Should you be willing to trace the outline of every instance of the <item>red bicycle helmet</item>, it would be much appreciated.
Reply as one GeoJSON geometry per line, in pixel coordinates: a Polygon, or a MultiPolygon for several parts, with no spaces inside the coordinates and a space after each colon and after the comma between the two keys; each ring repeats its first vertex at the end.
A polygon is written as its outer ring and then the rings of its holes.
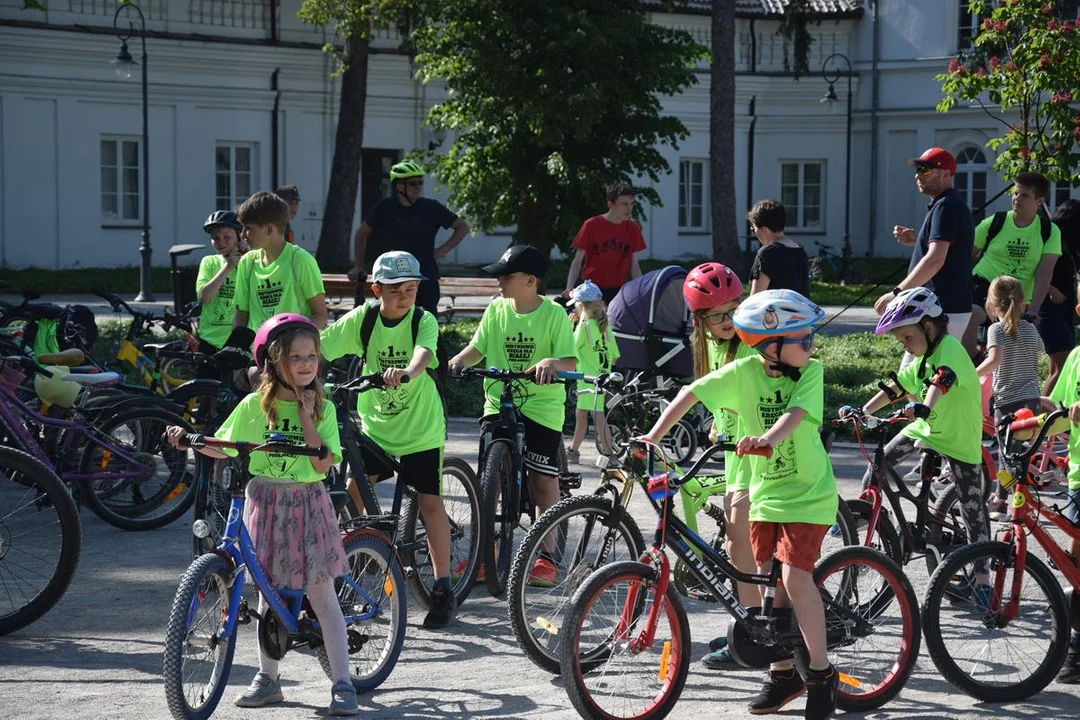
{"type": "Polygon", "coordinates": [[[708,262],[697,266],[688,273],[683,286],[683,295],[691,311],[709,309],[738,299],[744,291],[741,282],[732,270],[720,263],[708,262]]]}
{"type": "Polygon", "coordinates": [[[252,349],[255,362],[257,367],[262,370],[267,358],[268,346],[283,332],[291,328],[306,327],[318,334],[318,329],[310,319],[297,313],[283,313],[274,316],[265,322],[259,329],[256,334],[252,349]]]}

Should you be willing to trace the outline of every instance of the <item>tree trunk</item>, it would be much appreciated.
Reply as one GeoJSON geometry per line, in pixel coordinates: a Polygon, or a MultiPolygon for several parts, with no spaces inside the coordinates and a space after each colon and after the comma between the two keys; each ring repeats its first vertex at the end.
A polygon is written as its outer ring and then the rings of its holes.
{"type": "Polygon", "coordinates": [[[538,248],[548,258],[553,244],[551,236],[546,232],[546,225],[550,220],[551,215],[548,208],[539,200],[530,197],[523,200],[520,205],[517,229],[513,237],[515,244],[528,244],[538,248]]]}
{"type": "Polygon", "coordinates": [[[734,169],[735,165],[734,152],[735,142],[734,127],[735,105],[735,0],[713,0],[711,29],[710,144],[710,192],[713,256],[715,260],[734,269],[738,274],[743,275],[744,265],[738,242],[738,222],[736,218],[735,201],[736,195],[734,169]]]}
{"type": "Polygon", "coordinates": [[[333,270],[346,268],[349,264],[349,247],[361,167],[361,158],[368,77],[368,42],[357,33],[347,37],[345,44],[345,69],[341,79],[341,94],[334,153],[323,221],[316,256],[321,268],[333,270]]]}

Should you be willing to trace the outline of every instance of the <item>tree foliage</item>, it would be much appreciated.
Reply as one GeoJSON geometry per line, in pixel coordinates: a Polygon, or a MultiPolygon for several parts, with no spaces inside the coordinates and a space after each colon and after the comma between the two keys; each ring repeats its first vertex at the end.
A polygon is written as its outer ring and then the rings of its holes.
{"type": "MultiPolygon", "coordinates": [[[[662,115],[661,97],[677,95],[697,82],[691,69],[708,52],[687,33],[654,25],[637,3],[605,0],[552,0],[512,3],[501,0],[463,0],[439,5],[436,17],[413,33],[419,77],[424,81],[442,80],[449,97],[429,110],[428,123],[456,134],[447,153],[425,152],[423,159],[450,192],[450,203],[483,232],[516,224],[515,241],[533,244],[546,250],[555,245],[566,250],[582,219],[604,207],[603,187],[612,182],[643,176],[655,183],[671,169],[661,153],[662,145],[676,146],[689,132],[677,117],[662,115]]],[[[661,204],[654,187],[639,187],[639,200],[661,204]]]]}
{"type": "Polygon", "coordinates": [[[1006,0],[1002,2],[971,0],[970,11],[981,14],[983,21],[972,48],[950,61],[947,73],[938,75],[944,96],[937,106],[939,112],[948,112],[962,102],[976,104],[1001,125],[1002,134],[987,141],[987,146],[998,153],[993,167],[1008,179],[1023,171],[1039,171],[1053,181],[1072,181],[1080,154],[1080,115],[1075,106],[1080,100],[1080,28],[1074,18],[1066,20],[1059,17],[1054,3],[1043,0],[1006,0]]]}

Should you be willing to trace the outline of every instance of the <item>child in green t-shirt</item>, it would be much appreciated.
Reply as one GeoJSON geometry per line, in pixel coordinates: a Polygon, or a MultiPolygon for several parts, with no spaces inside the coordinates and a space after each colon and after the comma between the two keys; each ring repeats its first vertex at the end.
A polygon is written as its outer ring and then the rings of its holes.
{"type": "MultiPolygon", "coordinates": [[[[607,313],[600,288],[591,281],[587,280],[571,291],[571,297],[567,304],[575,308],[570,320],[577,323],[574,331],[579,371],[589,375],[598,375],[610,372],[614,363],[619,358],[619,350],[607,319],[607,313]]],[[[567,457],[569,463],[578,463],[580,459],[579,449],[586,434],[589,414],[591,413],[601,452],[609,457],[612,452],[612,439],[605,417],[604,392],[598,389],[579,384],[577,396],[574,433],[567,457]]]]}
{"type": "MultiPolygon", "coordinates": [[[[548,298],[539,294],[548,266],[547,258],[534,246],[514,245],[497,262],[483,269],[497,277],[501,296],[488,306],[470,343],[448,363],[452,374],[485,360],[489,366],[532,374],[534,378],[520,398],[527,450],[523,459],[531,496],[538,516],[559,500],[558,455],[561,443],[566,397],[562,384],[552,384],[557,371],[574,371],[577,363],[572,326],[564,309],[548,298]]],[[[498,416],[501,384],[492,381],[484,383],[486,398],[481,433],[481,448],[491,438],[488,421],[498,416]]],[[[549,587],[555,585],[557,568],[552,559],[542,551],[530,573],[528,584],[535,587],[549,587]]]]}
{"type": "MultiPolygon", "coordinates": [[[[346,556],[332,503],[323,478],[342,455],[334,407],[324,400],[319,374],[319,332],[308,319],[292,313],[271,317],[258,334],[253,345],[256,364],[263,373],[259,390],[244,397],[215,433],[222,440],[264,443],[273,435],[283,435],[293,444],[328,450],[323,458],[261,452],[253,453],[248,467],[252,477],[247,486],[243,518],[260,564],[275,587],[303,590],[322,626],[322,635],[333,679],[330,715],[357,713],[356,693],[349,675],[349,640],[334,581],[346,571],[346,556]]],[[[234,702],[241,707],[259,707],[284,700],[279,677],[279,661],[259,648],[259,671],[248,688],[234,702]]],[[[174,426],[167,429],[169,442],[180,448],[186,429],[174,426]]],[[[220,459],[235,453],[202,448],[201,453],[220,459]]],[[[260,597],[258,618],[267,618],[268,604],[260,597]]]]}
{"type": "MultiPolygon", "coordinates": [[[[323,356],[330,361],[349,354],[363,357],[362,374],[381,373],[387,388],[358,394],[357,410],[366,434],[388,454],[399,457],[402,470],[398,480],[414,487],[426,530],[435,579],[432,595],[433,606],[423,622],[426,628],[442,628],[450,622],[456,610],[450,578],[450,525],[441,495],[442,457],[445,441],[445,421],[441,398],[427,369],[436,366],[437,318],[414,303],[422,276],[417,258],[406,252],[394,251],[381,254],[374,263],[372,290],[382,304],[358,306],[322,331],[323,356]],[[365,348],[362,328],[368,313],[376,313],[365,348]],[[414,313],[423,313],[413,342],[414,313]]],[[[362,449],[364,464],[372,483],[394,472],[362,449]]],[[[349,490],[355,503],[362,509],[362,502],[355,483],[364,479],[350,477],[349,490]]]]}
{"type": "Polygon", "coordinates": [[[235,275],[236,287],[233,327],[247,327],[255,332],[269,318],[282,313],[296,313],[309,317],[320,330],[328,324],[322,276],[315,258],[302,248],[287,242],[283,233],[290,212],[286,202],[273,193],[261,191],[246,200],[237,211],[238,220],[243,226],[243,237],[253,250],[240,259],[235,275]]]}
{"type": "Polygon", "coordinates": [[[196,281],[196,293],[202,306],[198,328],[199,351],[205,354],[212,355],[222,348],[231,331],[234,315],[235,283],[234,272],[244,252],[241,246],[240,234],[242,227],[233,211],[216,211],[209,216],[204,224],[204,231],[208,233],[215,253],[202,258],[196,281]]]}
{"type": "Polygon", "coordinates": [[[791,290],[767,290],[747,298],[734,313],[733,321],[741,342],[756,349],[758,355],[731,362],[684,388],[643,439],[655,445],[698,400],[715,413],[724,409],[739,415],[744,436],[737,441],[738,453],[767,448],[771,454],[743,456],[740,463],[749,466],[749,539],[759,572],[766,573],[774,560],[782,564],[782,585],[776,588],[774,608],[793,607],[809,656],[809,669],[804,679],[796,672],[792,659],[771,664],[763,689],[748,707],[751,714],[773,713],[807,690],[806,718],[825,719],[835,710],[838,674],[828,660],[823,605],[812,574],[824,536],[836,518],[838,499],[835,478],[818,430],[822,420],[824,389],[822,364],[810,358],[813,345],[813,327],[824,318],[824,311],[801,295],[791,290]]]}

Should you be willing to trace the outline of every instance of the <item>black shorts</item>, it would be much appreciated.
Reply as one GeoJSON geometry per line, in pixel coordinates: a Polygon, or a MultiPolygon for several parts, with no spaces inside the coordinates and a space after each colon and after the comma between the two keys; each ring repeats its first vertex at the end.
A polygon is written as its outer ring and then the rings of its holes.
{"type": "MultiPolygon", "coordinates": [[[[442,465],[442,448],[436,448],[400,456],[398,461],[401,466],[401,472],[398,481],[403,481],[418,493],[432,495],[441,495],[442,465]]],[[[382,480],[394,475],[394,469],[366,447],[361,445],[360,452],[365,472],[369,475],[376,475],[382,480]]]]}
{"type": "Polygon", "coordinates": [[[985,312],[985,306],[991,281],[985,279],[980,276],[973,275],[972,280],[972,286],[973,290],[972,297],[972,304],[980,308],[985,312]]]}
{"type": "Polygon", "coordinates": [[[1071,352],[1076,345],[1076,333],[1075,328],[1072,324],[1072,309],[1064,303],[1052,303],[1048,300],[1041,305],[1039,313],[1040,321],[1038,327],[1039,333],[1043,341],[1045,350],[1048,355],[1063,352],[1071,352]]]}
{"type": "MultiPolygon", "coordinates": [[[[526,469],[545,475],[559,477],[558,454],[562,441],[562,433],[558,430],[545,427],[526,417],[522,417],[525,430],[525,450],[524,465],[526,469]]],[[[498,419],[498,415],[489,415],[480,419],[482,437],[490,432],[490,425],[493,421],[498,419]]]]}

